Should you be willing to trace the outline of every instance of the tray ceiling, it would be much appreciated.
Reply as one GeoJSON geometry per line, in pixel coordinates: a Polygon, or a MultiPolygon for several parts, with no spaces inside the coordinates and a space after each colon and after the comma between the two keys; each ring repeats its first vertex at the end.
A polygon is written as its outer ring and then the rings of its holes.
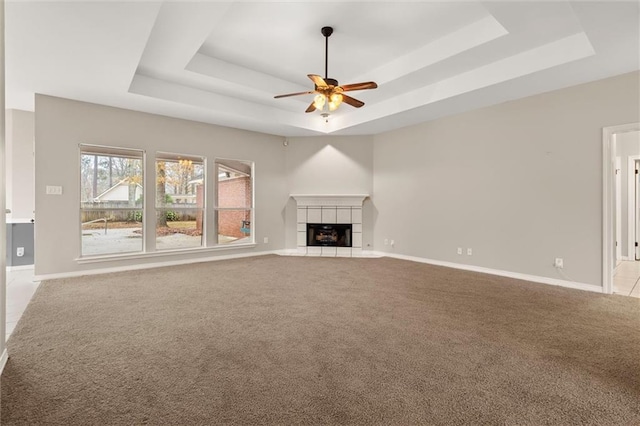
{"type": "Polygon", "coordinates": [[[6,2],[6,108],[33,110],[34,92],[290,137],[325,134],[374,134],[476,108],[640,69],[640,15],[638,2],[333,2],[218,2],[159,2],[127,1],[6,2]],[[329,41],[329,76],[343,84],[374,80],[380,88],[351,94],[367,104],[359,110],[344,104],[325,121],[318,112],[304,114],[312,95],[275,99],[273,95],[314,89],[306,74],[324,74],[324,39],[319,28],[329,25],[335,29],[329,41]]]}

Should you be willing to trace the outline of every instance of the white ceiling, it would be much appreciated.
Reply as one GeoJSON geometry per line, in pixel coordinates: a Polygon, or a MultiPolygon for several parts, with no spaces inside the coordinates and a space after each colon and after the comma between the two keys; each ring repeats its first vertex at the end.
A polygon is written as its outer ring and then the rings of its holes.
{"type": "Polygon", "coordinates": [[[161,2],[139,1],[6,1],[6,108],[34,110],[34,92],[284,136],[327,134],[373,134],[484,106],[640,69],[640,7],[638,2],[510,1],[493,2],[423,1],[400,2],[260,1],[183,1],[161,2]],[[274,99],[274,95],[314,89],[306,74],[324,75],[324,38],[319,30],[324,26],[335,27],[329,42],[329,76],[344,84],[374,80],[380,88],[349,93],[367,104],[359,110],[343,104],[325,123],[318,111],[305,114],[311,95],[274,99]]]}

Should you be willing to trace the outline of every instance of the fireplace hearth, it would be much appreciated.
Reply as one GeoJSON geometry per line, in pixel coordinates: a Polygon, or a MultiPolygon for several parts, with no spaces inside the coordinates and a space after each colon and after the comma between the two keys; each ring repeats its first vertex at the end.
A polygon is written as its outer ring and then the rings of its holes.
{"type": "Polygon", "coordinates": [[[329,224],[307,223],[307,246],[336,247],[352,247],[352,224],[329,224]]]}

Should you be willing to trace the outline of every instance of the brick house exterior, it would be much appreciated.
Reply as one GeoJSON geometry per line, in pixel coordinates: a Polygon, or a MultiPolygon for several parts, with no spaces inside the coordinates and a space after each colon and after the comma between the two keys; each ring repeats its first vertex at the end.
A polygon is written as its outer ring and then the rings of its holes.
{"type": "MultiPolygon", "coordinates": [[[[238,208],[238,210],[226,210],[218,211],[218,234],[236,238],[242,238],[250,235],[250,232],[246,232],[250,229],[251,212],[249,210],[252,201],[251,186],[251,178],[247,176],[243,176],[220,181],[218,185],[218,207],[225,208],[238,208]]],[[[196,190],[196,203],[198,208],[202,208],[204,205],[203,185],[197,185],[196,190]]],[[[196,216],[196,228],[202,233],[203,223],[202,213],[200,210],[196,216]]]]}
{"type": "Polygon", "coordinates": [[[223,208],[238,208],[238,210],[224,210],[218,211],[218,234],[238,238],[242,238],[251,235],[247,231],[250,227],[251,213],[249,209],[252,203],[251,184],[251,179],[248,175],[224,180],[219,182],[218,187],[218,207],[223,208]]]}

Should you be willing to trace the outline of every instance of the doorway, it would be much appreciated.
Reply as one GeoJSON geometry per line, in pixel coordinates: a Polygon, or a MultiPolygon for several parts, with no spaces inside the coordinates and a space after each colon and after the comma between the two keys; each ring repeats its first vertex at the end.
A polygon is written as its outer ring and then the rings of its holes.
{"type": "MultiPolygon", "coordinates": [[[[627,193],[622,193],[622,200],[616,199],[616,221],[621,215],[621,210],[626,209],[628,219],[626,225],[616,222],[616,233],[622,227],[627,235],[622,235],[627,239],[626,256],[618,256],[618,252],[622,246],[620,236],[615,237],[617,242],[616,250],[617,262],[614,270],[613,283],[613,293],[621,295],[640,298],[640,171],[640,155],[627,155],[626,179],[627,193]]],[[[640,132],[630,132],[616,136],[616,152],[623,155],[640,153],[640,132]]],[[[619,179],[625,170],[621,169],[616,175],[616,197],[625,183],[619,179]]],[[[618,166],[620,157],[615,158],[618,166]]]]}
{"type": "MultiPolygon", "coordinates": [[[[640,176],[635,174],[636,166],[636,160],[640,160],[640,123],[631,123],[623,125],[603,128],[603,237],[602,241],[603,247],[602,273],[603,293],[610,294],[614,292],[614,273],[624,264],[629,269],[636,264],[636,251],[635,242],[640,240],[640,234],[636,240],[636,228],[640,228],[640,213],[636,214],[636,198],[640,199],[640,191],[636,191],[636,181],[640,176]],[[622,170],[627,171],[627,179],[618,176],[622,170]],[[619,201],[627,196],[627,208],[619,201]],[[627,191],[621,190],[621,185],[627,185],[627,191]],[[624,167],[625,163],[630,164],[630,168],[624,167]],[[624,232],[625,227],[629,228],[624,232]]],[[[640,268],[638,268],[638,279],[640,279],[640,268]]],[[[640,246],[637,255],[640,260],[640,246]]]]}

